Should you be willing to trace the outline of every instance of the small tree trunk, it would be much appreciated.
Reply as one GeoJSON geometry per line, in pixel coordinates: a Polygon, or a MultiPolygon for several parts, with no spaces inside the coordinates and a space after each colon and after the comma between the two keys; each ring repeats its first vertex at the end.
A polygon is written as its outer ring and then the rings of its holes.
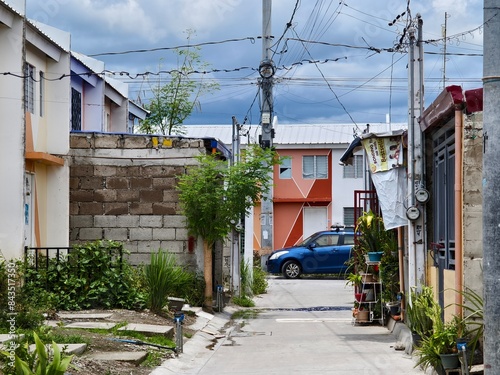
{"type": "Polygon", "coordinates": [[[212,256],[212,246],[208,242],[204,240],[203,242],[204,250],[204,268],[205,290],[205,308],[210,312],[212,312],[213,296],[212,270],[212,265],[213,261],[212,256]]]}

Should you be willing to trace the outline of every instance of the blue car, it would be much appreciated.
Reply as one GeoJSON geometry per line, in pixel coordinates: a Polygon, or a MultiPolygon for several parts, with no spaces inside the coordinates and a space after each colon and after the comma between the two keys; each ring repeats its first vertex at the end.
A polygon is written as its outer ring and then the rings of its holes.
{"type": "Polygon", "coordinates": [[[267,272],[274,274],[281,274],[288,279],[296,279],[302,274],[328,274],[345,272],[347,268],[346,261],[350,259],[354,242],[354,230],[342,230],[337,228],[333,230],[317,232],[307,238],[299,245],[274,251],[270,254],[266,264],[267,268],[267,272]]]}

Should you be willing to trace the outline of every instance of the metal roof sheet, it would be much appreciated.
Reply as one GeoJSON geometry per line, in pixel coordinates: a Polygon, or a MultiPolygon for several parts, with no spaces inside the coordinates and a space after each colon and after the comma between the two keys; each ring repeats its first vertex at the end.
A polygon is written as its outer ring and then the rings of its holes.
{"type": "MultiPolygon", "coordinates": [[[[273,144],[278,146],[308,145],[313,146],[328,145],[328,147],[343,146],[350,144],[354,140],[355,136],[360,134],[366,129],[366,125],[361,126],[352,124],[280,124],[274,127],[275,133],[273,144]]],[[[232,142],[232,125],[186,125],[184,128],[186,137],[209,137],[217,139],[229,146],[232,142]]],[[[240,140],[241,144],[254,143],[258,142],[258,137],[260,133],[260,126],[256,125],[248,126],[245,125],[240,132],[240,140]]],[[[399,123],[389,125],[385,123],[377,123],[375,124],[369,124],[369,132],[374,133],[383,133],[392,130],[407,129],[407,123],[399,123]]]]}

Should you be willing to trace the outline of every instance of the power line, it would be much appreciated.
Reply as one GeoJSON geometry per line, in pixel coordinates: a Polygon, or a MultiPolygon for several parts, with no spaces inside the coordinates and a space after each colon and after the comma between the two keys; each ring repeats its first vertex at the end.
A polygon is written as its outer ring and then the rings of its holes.
{"type": "MultiPolygon", "coordinates": [[[[318,64],[314,64],[327,85],[329,89],[334,95],[338,102],[341,106],[345,112],[349,117],[355,126],[358,127],[356,123],[349,112],[348,112],[346,108],[340,100],[339,98],[333,89],[330,84],[326,79],[326,78],[321,70],[318,66],[318,64]]],[[[304,44],[304,48],[310,57],[310,54],[306,46],[304,44]]]]}
{"type": "Polygon", "coordinates": [[[209,45],[215,45],[241,41],[250,40],[252,44],[255,44],[256,39],[260,39],[263,37],[259,36],[257,37],[248,37],[242,38],[228,39],[220,41],[205,42],[194,44],[183,45],[172,47],[162,47],[146,49],[129,50],[125,51],[113,52],[106,52],[88,55],[88,56],[93,57],[111,55],[119,55],[136,53],[140,53],[153,52],[165,50],[173,50],[190,48],[195,47],[199,47],[209,45]]]}

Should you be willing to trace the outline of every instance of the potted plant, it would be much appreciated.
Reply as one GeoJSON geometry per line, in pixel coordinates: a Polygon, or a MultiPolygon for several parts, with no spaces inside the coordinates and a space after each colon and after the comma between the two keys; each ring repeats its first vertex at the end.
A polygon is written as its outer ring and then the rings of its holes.
{"type": "Polygon", "coordinates": [[[438,371],[441,369],[455,369],[460,367],[460,363],[458,358],[457,339],[462,336],[465,327],[463,321],[455,315],[450,322],[444,323],[440,320],[433,325],[433,333],[429,336],[423,338],[418,350],[419,359],[416,363],[426,369],[431,366],[438,371]]]}
{"type": "Polygon", "coordinates": [[[406,323],[412,333],[412,337],[414,346],[419,346],[422,339],[431,335],[433,330],[433,316],[440,315],[440,308],[436,301],[434,300],[432,288],[424,286],[420,292],[418,292],[413,288],[410,293],[410,297],[406,311],[406,323]]]}
{"type": "Polygon", "coordinates": [[[354,287],[355,299],[358,302],[362,302],[364,301],[366,297],[366,293],[362,293],[362,275],[358,273],[350,273],[347,278],[347,280],[346,285],[350,285],[354,287]]]}
{"type": "Polygon", "coordinates": [[[440,306],[433,298],[432,288],[425,286],[419,295],[415,294],[415,300],[409,312],[408,318],[413,318],[413,322],[410,326],[412,330],[417,330],[422,336],[420,344],[417,347],[418,360],[416,366],[420,365],[425,370],[432,366],[437,372],[443,372],[442,370],[459,368],[460,364],[458,359],[457,340],[466,334],[466,322],[455,315],[449,322],[443,322],[442,317],[442,310],[440,306]]]}
{"type": "Polygon", "coordinates": [[[383,250],[384,244],[386,241],[388,232],[385,229],[382,217],[377,215],[370,210],[358,218],[356,229],[356,233],[359,233],[356,246],[366,255],[373,252],[373,256],[377,257],[383,250]]]}
{"type": "Polygon", "coordinates": [[[382,217],[377,215],[371,210],[358,217],[356,228],[356,242],[354,248],[354,256],[352,261],[357,269],[364,272],[367,264],[380,262],[386,253],[397,251],[397,243],[393,231],[385,229],[382,217]]]}
{"type": "Polygon", "coordinates": [[[356,319],[357,322],[369,322],[370,320],[370,311],[362,305],[360,305],[357,312],[356,319]]]}

